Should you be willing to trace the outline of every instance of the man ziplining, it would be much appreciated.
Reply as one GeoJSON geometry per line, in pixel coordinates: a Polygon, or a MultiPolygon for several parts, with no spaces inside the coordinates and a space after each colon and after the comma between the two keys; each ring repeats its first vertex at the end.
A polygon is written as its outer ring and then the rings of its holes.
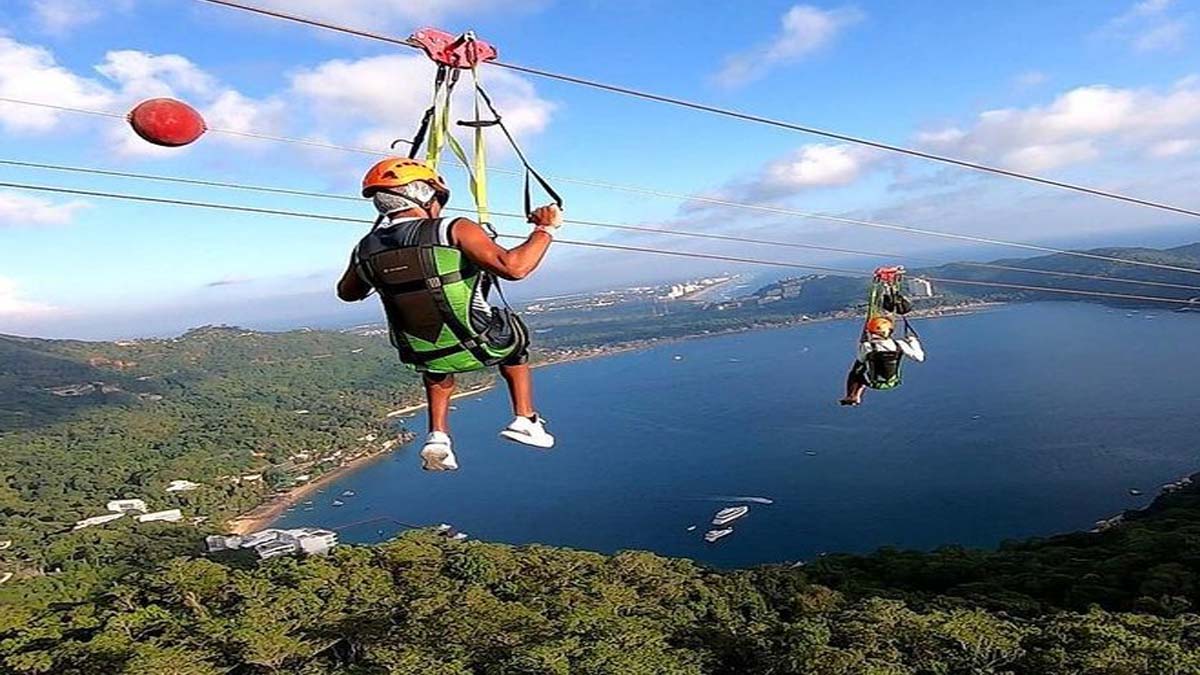
{"type": "Polygon", "coordinates": [[[917,335],[905,316],[912,310],[912,302],[901,292],[906,269],[898,267],[879,267],[873,274],[867,305],[867,316],[859,343],[856,358],[847,378],[846,395],[839,401],[842,406],[859,406],[866,389],[889,390],[900,386],[902,379],[902,363],[905,356],[921,363],[926,357],[917,335]],[[894,339],[895,321],[893,316],[904,322],[905,336],[900,339],[894,339]]]}
{"type": "Polygon", "coordinates": [[[900,339],[893,339],[894,323],[891,319],[877,315],[867,322],[864,338],[859,345],[858,354],[847,378],[846,396],[839,401],[843,405],[856,406],[861,404],[863,394],[867,388],[890,389],[900,385],[901,360],[906,357],[922,363],[926,357],[917,335],[913,334],[900,339]]]}
{"type": "Polygon", "coordinates": [[[534,227],[525,242],[509,250],[497,245],[481,225],[467,218],[441,218],[441,213],[451,194],[440,176],[423,161],[391,157],[375,164],[364,177],[362,195],[373,200],[380,218],[376,227],[359,242],[337,287],[338,297],[347,302],[361,301],[377,290],[387,316],[392,344],[398,349],[400,360],[421,372],[428,405],[429,434],[421,452],[423,468],[434,472],[459,468],[449,433],[448,413],[457,373],[497,366],[507,385],[515,418],[500,434],[507,439],[545,450],[555,443],[533,403],[532,378],[528,359],[529,333],[522,320],[511,309],[490,306],[487,298],[497,279],[522,280],[539,266],[563,220],[557,205],[538,207],[528,216],[534,227]]]}

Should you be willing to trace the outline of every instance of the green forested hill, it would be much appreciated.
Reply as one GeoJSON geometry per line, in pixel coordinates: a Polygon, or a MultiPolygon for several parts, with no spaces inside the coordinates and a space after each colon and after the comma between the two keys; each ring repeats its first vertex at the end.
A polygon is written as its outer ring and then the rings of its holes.
{"type": "Polygon", "coordinates": [[[340,675],[429,674],[791,674],[836,675],[876,674],[1153,675],[1200,673],[1200,617],[1187,608],[1196,600],[1198,497],[1191,490],[1156,501],[1155,508],[1120,528],[1121,536],[1080,535],[1009,547],[1000,554],[953,552],[906,554],[903,560],[843,558],[821,569],[769,568],[718,573],[689,562],[637,552],[603,555],[539,546],[517,548],[479,542],[454,542],[427,532],[413,532],[375,547],[340,547],[329,558],[276,559],[260,564],[184,556],[154,548],[152,559],[91,595],[78,594],[49,575],[0,592],[0,660],[12,673],[101,674],[294,673],[340,675]],[[1148,594],[1136,613],[1112,611],[1125,600],[1100,592],[1064,600],[1063,585],[1101,589],[1111,584],[1148,594]],[[970,594],[903,597],[915,585],[951,587],[971,576],[981,581],[970,594]],[[840,570],[872,578],[871,592],[858,582],[832,578],[840,570]],[[1025,570],[1021,577],[1001,573],[988,555],[1004,555],[1004,565],[1025,570]],[[1136,580],[1110,576],[1122,559],[1136,580]],[[1161,537],[1186,520],[1172,542],[1161,537]]]}
{"type": "Polygon", "coordinates": [[[0,338],[0,539],[14,542],[5,554],[20,574],[56,566],[72,554],[69,542],[87,540],[91,533],[61,534],[80,519],[104,513],[107,500],[128,497],[144,498],[152,509],[182,508],[187,517],[207,517],[214,528],[225,518],[259,504],[274,488],[289,486],[298,475],[316,476],[361,453],[376,452],[398,433],[385,425],[385,412],[420,397],[415,375],[401,367],[384,337],[309,331],[270,334],[213,327],[194,330],[176,339],[107,343],[0,338]],[[167,494],[165,485],[180,478],[202,484],[196,491],[167,494]],[[56,555],[40,544],[48,537],[56,539],[56,555]],[[239,481],[239,475],[263,474],[259,481],[239,481]]]}

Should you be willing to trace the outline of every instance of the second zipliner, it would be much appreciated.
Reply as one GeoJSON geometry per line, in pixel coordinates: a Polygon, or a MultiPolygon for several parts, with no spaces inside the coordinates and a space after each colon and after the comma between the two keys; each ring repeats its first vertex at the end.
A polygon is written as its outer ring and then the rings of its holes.
{"type": "Polygon", "coordinates": [[[456,39],[440,31],[426,28],[413,35],[437,66],[433,103],[422,119],[408,157],[392,157],[376,163],[363,178],[362,196],[371,199],[379,215],[373,228],[355,247],[349,265],[338,285],[338,296],[345,301],[359,301],[378,291],[388,321],[391,340],[402,362],[421,372],[428,405],[429,433],[421,452],[422,468],[436,472],[459,468],[449,430],[449,408],[455,385],[454,374],[496,366],[507,384],[515,418],[500,433],[505,439],[547,450],[556,442],[534,407],[531,370],[528,362],[529,330],[510,306],[494,307],[488,301],[492,290],[499,290],[499,280],[522,280],[541,263],[562,220],[562,199],[529,164],[480,83],[476,66],[497,56],[495,49],[468,33],[456,39]],[[525,211],[534,228],[523,243],[508,250],[496,244],[488,213],[484,129],[499,126],[525,168],[525,211]],[[440,217],[451,193],[437,170],[442,149],[448,145],[466,169],[479,220],[440,217]],[[474,156],[470,160],[450,130],[452,92],[462,70],[471,69],[475,91],[475,120],[458,123],[474,130],[474,156]],[[532,209],[531,176],[550,196],[555,203],[532,209]],[[428,138],[425,161],[415,158],[428,138]],[[482,105],[487,107],[493,117],[481,119],[482,105]]]}
{"type": "Polygon", "coordinates": [[[865,389],[888,390],[899,387],[902,382],[902,366],[905,356],[921,363],[925,358],[925,353],[915,330],[905,316],[912,310],[911,301],[903,294],[904,267],[881,267],[875,270],[869,291],[866,317],[858,346],[856,358],[847,378],[846,395],[839,401],[844,406],[860,406],[865,389]],[[897,319],[904,325],[904,337],[897,340],[894,336],[897,319]]]}

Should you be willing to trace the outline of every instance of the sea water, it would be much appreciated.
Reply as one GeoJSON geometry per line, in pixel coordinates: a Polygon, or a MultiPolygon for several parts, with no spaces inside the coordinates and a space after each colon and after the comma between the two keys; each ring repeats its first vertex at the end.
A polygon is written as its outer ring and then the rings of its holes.
{"type": "MultiPolygon", "coordinates": [[[[1005,540],[1091,528],[1096,520],[1149,503],[1161,484],[1200,469],[1200,361],[1195,357],[1200,315],[1165,312],[1117,310],[1078,302],[1003,306],[970,315],[916,321],[929,359],[906,365],[904,386],[889,392],[868,392],[860,409],[838,406],[860,326],[857,322],[833,322],[700,339],[535,370],[536,397],[559,443],[549,452],[511,444],[496,434],[512,418],[504,387],[457,401],[451,424],[460,471],[433,475],[420,470],[419,441],[330,484],[309,512],[298,508],[277,521],[280,526],[313,525],[338,528],[344,541],[369,543],[393,536],[405,526],[449,523],[475,538],[517,544],[535,542],[606,552],[640,548],[726,566],[811,559],[823,552],[866,552],[885,545],[926,549],[948,544],[989,547],[1005,540]],[[712,545],[701,540],[714,511],[737,502],[752,507],[731,535],[712,545]],[[330,505],[345,489],[357,493],[338,508],[330,505]]],[[[408,422],[424,434],[423,413],[408,422]]]]}

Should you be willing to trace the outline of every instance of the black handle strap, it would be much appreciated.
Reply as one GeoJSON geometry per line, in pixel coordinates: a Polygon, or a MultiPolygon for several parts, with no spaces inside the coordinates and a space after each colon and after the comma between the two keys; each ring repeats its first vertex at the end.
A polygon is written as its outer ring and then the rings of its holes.
{"type": "Polygon", "coordinates": [[[476,82],[476,89],[494,117],[493,120],[470,122],[458,122],[464,126],[498,126],[502,131],[525,168],[524,195],[524,203],[526,216],[532,215],[532,203],[531,176],[559,208],[563,208],[563,201],[560,195],[538,171],[532,167],[519,145],[505,124],[487,92],[476,82]]]}

